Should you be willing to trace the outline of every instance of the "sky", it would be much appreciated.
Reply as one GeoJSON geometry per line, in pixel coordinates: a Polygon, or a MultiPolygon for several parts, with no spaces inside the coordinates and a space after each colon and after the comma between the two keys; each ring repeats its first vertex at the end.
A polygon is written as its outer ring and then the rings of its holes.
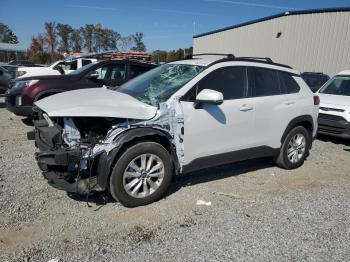
{"type": "Polygon", "coordinates": [[[147,51],[162,50],[169,50],[188,47],[192,46],[192,35],[198,34],[268,16],[287,11],[322,8],[339,7],[350,7],[350,0],[219,0],[139,0],[61,0],[57,1],[41,0],[0,0],[0,21],[8,25],[19,38],[21,45],[28,48],[32,36],[44,31],[44,22],[51,21],[58,23],[66,23],[76,28],[88,24],[94,24],[99,23],[124,35],[128,35],[138,32],[143,32],[147,51]]]}

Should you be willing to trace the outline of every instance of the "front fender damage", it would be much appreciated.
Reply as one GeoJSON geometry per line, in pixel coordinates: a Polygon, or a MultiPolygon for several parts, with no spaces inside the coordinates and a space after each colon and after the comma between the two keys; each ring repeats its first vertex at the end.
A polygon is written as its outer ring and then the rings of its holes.
{"type": "MultiPolygon", "coordinates": [[[[181,173],[184,161],[184,116],[181,105],[178,99],[176,99],[161,104],[155,117],[149,120],[142,121],[138,120],[127,120],[114,126],[108,131],[106,136],[95,144],[87,148],[82,148],[82,153],[79,167],[80,171],[84,171],[88,170],[90,174],[92,170],[95,177],[96,185],[90,186],[95,190],[106,190],[108,183],[108,178],[111,172],[117,156],[123,145],[135,139],[153,135],[159,135],[165,137],[171,144],[171,153],[174,163],[176,173],[181,173]],[[93,168],[90,163],[97,163],[97,167],[93,168]]],[[[65,127],[63,133],[64,140],[71,147],[75,147],[79,145],[79,132],[73,121],[69,120],[65,120],[65,127]]]]}

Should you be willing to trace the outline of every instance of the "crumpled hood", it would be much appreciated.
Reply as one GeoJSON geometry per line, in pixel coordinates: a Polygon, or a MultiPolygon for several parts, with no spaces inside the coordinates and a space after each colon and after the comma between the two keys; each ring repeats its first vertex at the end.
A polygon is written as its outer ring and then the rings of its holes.
{"type": "Polygon", "coordinates": [[[51,117],[101,117],[124,118],[144,120],[148,120],[155,116],[157,109],[156,107],[146,104],[126,94],[103,88],[91,88],[87,89],[83,89],[65,92],[45,98],[36,102],[35,105],[45,112],[51,117]]]}

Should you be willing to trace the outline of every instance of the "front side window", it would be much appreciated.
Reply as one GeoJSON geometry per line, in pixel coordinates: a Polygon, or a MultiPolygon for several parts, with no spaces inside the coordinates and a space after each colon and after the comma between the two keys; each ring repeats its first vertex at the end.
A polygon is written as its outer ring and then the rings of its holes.
{"type": "Polygon", "coordinates": [[[266,96],[277,95],[281,94],[277,72],[276,70],[267,69],[263,68],[251,68],[251,72],[250,77],[254,84],[253,92],[253,96],[266,96]]]}
{"type": "Polygon", "coordinates": [[[56,65],[55,68],[59,67],[66,71],[67,70],[76,70],[77,68],[77,61],[64,61],[66,62],[62,62],[56,65]]]}
{"type": "Polygon", "coordinates": [[[193,88],[189,92],[185,100],[194,101],[198,93],[204,89],[209,89],[217,91],[222,93],[225,101],[226,100],[243,98],[247,96],[247,75],[246,68],[242,67],[224,67],[216,70],[210,73],[205,77],[193,88]]]}
{"type": "Polygon", "coordinates": [[[160,103],[164,102],[172,95],[201,72],[204,70],[204,67],[196,65],[180,64],[165,64],[149,71],[137,77],[118,88],[117,91],[128,94],[143,102],[157,107],[160,103]]]}
{"type": "Polygon", "coordinates": [[[324,87],[321,88],[320,93],[326,94],[337,95],[350,96],[350,76],[335,76],[335,77],[325,84],[324,87]]]}
{"type": "Polygon", "coordinates": [[[109,65],[105,65],[95,70],[95,71],[98,75],[97,79],[104,80],[124,80],[125,78],[125,65],[123,64],[107,64],[109,65]]]}

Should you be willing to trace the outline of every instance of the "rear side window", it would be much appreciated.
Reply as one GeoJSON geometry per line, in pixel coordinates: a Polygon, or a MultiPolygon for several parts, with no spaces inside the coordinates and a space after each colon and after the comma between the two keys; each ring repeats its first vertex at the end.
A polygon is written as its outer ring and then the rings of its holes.
{"type": "Polygon", "coordinates": [[[281,83],[282,89],[286,94],[297,93],[300,91],[300,87],[299,86],[291,74],[286,72],[279,72],[279,75],[281,83]]]}
{"type": "Polygon", "coordinates": [[[91,63],[91,60],[83,59],[82,62],[82,66],[84,66],[91,63]]]}
{"type": "Polygon", "coordinates": [[[250,77],[252,81],[253,86],[253,90],[252,95],[257,97],[262,96],[266,96],[277,95],[281,94],[278,76],[278,72],[276,70],[272,70],[263,68],[250,68],[250,77]]]}
{"type": "Polygon", "coordinates": [[[210,73],[204,78],[191,90],[191,94],[188,100],[194,100],[197,94],[204,89],[211,89],[222,93],[225,101],[226,100],[243,98],[247,96],[247,75],[246,68],[242,67],[224,67],[216,70],[210,73]]]}

